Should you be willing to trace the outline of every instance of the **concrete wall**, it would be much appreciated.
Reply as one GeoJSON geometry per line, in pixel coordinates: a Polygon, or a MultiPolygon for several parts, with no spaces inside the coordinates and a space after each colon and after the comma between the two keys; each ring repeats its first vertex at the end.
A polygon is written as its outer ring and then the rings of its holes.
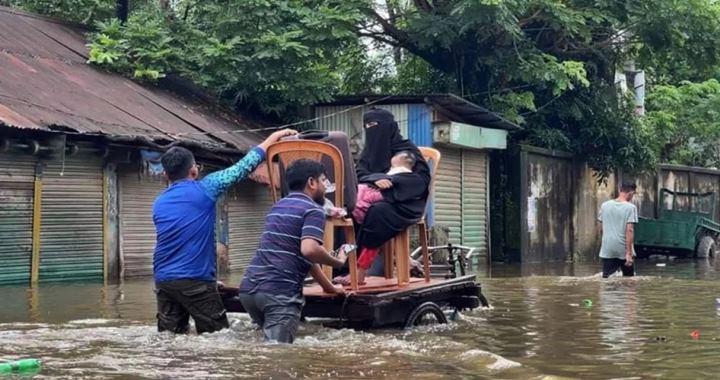
{"type": "MultiPolygon", "coordinates": [[[[574,183],[576,187],[573,221],[574,229],[574,256],[576,260],[592,260],[596,258],[600,243],[600,237],[594,227],[597,211],[603,202],[616,196],[616,189],[621,181],[626,180],[636,181],[637,189],[633,202],[637,207],[641,218],[656,218],[658,207],[660,189],[664,188],[678,192],[692,192],[696,193],[713,192],[720,195],[720,171],[702,168],[676,165],[659,165],[656,173],[640,175],[631,175],[621,172],[608,178],[605,183],[599,185],[593,176],[595,172],[585,164],[576,164],[574,183]]],[[[717,198],[715,208],[715,219],[720,221],[720,197],[717,198]]],[[[667,198],[665,203],[671,204],[672,200],[667,198]]],[[[678,202],[684,202],[679,197],[678,202]]]]}
{"type": "MultiPolygon", "coordinates": [[[[667,188],[674,191],[699,193],[710,192],[714,192],[720,195],[720,170],[715,170],[702,168],[672,165],[661,165],[659,178],[661,182],[661,187],[667,188]]],[[[720,221],[720,197],[716,196],[715,213],[715,219],[720,221]]],[[[672,202],[668,199],[666,203],[672,202]]]]}
{"type": "Polygon", "coordinates": [[[630,175],[620,172],[617,177],[619,178],[614,189],[618,187],[623,181],[628,180],[636,182],[637,188],[636,193],[633,199],[633,202],[638,209],[638,213],[640,217],[649,218],[656,218],[658,188],[657,184],[658,180],[658,176],[656,173],[652,173],[639,175],[630,175]]]}
{"type": "Polygon", "coordinates": [[[720,170],[673,165],[659,165],[656,172],[642,175],[631,175],[620,171],[601,181],[587,163],[574,160],[568,153],[546,150],[528,146],[515,146],[512,151],[495,153],[491,161],[491,186],[491,218],[493,259],[511,262],[555,262],[570,259],[582,261],[596,260],[600,246],[600,237],[597,230],[597,214],[602,203],[616,197],[618,185],[624,180],[636,181],[637,189],[633,202],[638,208],[639,216],[643,218],[656,218],[661,187],[680,192],[714,192],[718,195],[715,201],[715,218],[720,221],[720,170]]]}
{"type": "Polygon", "coordinates": [[[536,262],[563,261],[567,259],[572,251],[572,244],[573,226],[571,222],[573,209],[572,188],[572,159],[570,155],[529,147],[521,147],[521,209],[523,224],[521,228],[522,250],[522,262],[536,262]]]}
{"type": "Polygon", "coordinates": [[[573,193],[573,216],[572,221],[574,233],[573,238],[573,259],[594,258],[599,251],[600,243],[597,232],[597,213],[602,203],[614,197],[617,184],[614,174],[602,181],[597,177],[597,173],[585,163],[580,162],[573,165],[575,189],[573,193]]]}

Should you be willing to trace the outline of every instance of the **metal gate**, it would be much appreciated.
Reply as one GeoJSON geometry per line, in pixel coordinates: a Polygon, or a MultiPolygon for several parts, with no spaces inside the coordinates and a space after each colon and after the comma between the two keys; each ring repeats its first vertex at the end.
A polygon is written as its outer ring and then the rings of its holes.
{"type": "Polygon", "coordinates": [[[272,202],[269,189],[265,187],[250,181],[243,181],[227,194],[228,210],[229,244],[230,270],[245,269],[254,254],[258,245],[260,236],[264,229],[265,218],[272,205],[272,202]]]}
{"type": "Polygon", "coordinates": [[[462,150],[462,157],[463,158],[462,167],[462,245],[476,248],[476,252],[483,253],[487,253],[487,153],[482,151],[468,150],[462,150]]]}
{"type": "Polygon", "coordinates": [[[15,155],[0,153],[0,284],[30,283],[31,273],[32,237],[34,189],[35,170],[37,162],[35,157],[28,155],[15,155]]]}
{"type": "Polygon", "coordinates": [[[450,228],[450,242],[454,244],[462,244],[462,178],[461,174],[462,168],[462,154],[460,149],[439,147],[442,156],[438,170],[438,172],[435,177],[434,201],[435,213],[434,211],[435,224],[443,225],[450,228]]]}
{"type": "Polygon", "coordinates": [[[44,162],[43,172],[40,260],[40,281],[53,281],[99,279],[103,279],[103,162],[100,158],[92,156],[77,156],[64,159],[44,162]]]}
{"type": "Polygon", "coordinates": [[[152,216],[152,207],[156,198],[166,187],[166,181],[159,176],[140,176],[137,168],[120,171],[118,175],[119,185],[119,196],[120,204],[119,209],[120,229],[121,277],[146,276],[154,274],[152,263],[156,240],[156,234],[152,216]]]}

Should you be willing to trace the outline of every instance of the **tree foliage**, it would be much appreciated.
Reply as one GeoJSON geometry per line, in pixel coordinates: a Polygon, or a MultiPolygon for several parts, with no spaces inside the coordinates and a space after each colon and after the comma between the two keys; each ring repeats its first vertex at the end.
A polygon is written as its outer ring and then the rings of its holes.
{"type": "Polygon", "coordinates": [[[663,162],[720,168],[720,83],[715,78],[707,81],[698,83],[686,81],[676,86],[672,85],[663,85],[655,86],[648,97],[647,112],[646,117],[642,118],[643,125],[647,131],[654,149],[659,152],[660,158],[663,162]]]}
{"type": "Polygon", "coordinates": [[[658,80],[667,81],[706,77],[716,72],[720,58],[720,7],[712,0],[667,1],[659,0],[618,1],[614,0],[468,0],[446,1],[415,0],[387,2],[394,12],[388,12],[375,1],[364,1],[365,22],[358,27],[358,34],[403,49],[424,60],[434,70],[452,78],[455,91],[506,116],[527,128],[515,138],[550,148],[565,149],[587,159],[604,174],[620,166],[638,171],[651,166],[659,156],[645,137],[648,128],[642,128],[623,98],[612,89],[615,73],[629,60],[635,60],[658,80]]]}
{"type": "Polygon", "coordinates": [[[297,106],[328,100],[339,87],[340,77],[335,68],[340,56],[339,52],[351,46],[356,40],[350,26],[358,22],[360,14],[340,0],[315,0],[311,1],[289,0],[272,1],[264,0],[215,0],[198,2],[185,1],[173,10],[165,10],[158,7],[148,7],[133,13],[124,26],[115,20],[98,24],[99,30],[91,36],[90,61],[125,73],[139,79],[154,80],[175,73],[216,94],[233,105],[260,109],[264,112],[279,114],[291,110],[297,106]]]}
{"type": "Polygon", "coordinates": [[[77,22],[87,24],[97,20],[106,19],[114,15],[116,1],[110,0],[0,0],[0,5],[14,6],[29,11],[73,22],[77,22]]]}

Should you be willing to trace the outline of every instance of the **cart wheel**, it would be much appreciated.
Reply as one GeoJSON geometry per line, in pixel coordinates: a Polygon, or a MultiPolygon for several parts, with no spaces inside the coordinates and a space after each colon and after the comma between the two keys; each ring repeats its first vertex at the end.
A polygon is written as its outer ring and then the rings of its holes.
{"type": "Polygon", "coordinates": [[[715,240],[712,236],[708,235],[702,236],[697,248],[696,253],[696,257],[701,258],[708,258],[715,257],[716,253],[716,245],[715,240]]]}
{"type": "Polygon", "coordinates": [[[436,304],[432,302],[427,302],[418,306],[411,312],[406,321],[404,327],[407,329],[417,326],[437,324],[445,324],[448,322],[445,314],[441,308],[436,304]]]}

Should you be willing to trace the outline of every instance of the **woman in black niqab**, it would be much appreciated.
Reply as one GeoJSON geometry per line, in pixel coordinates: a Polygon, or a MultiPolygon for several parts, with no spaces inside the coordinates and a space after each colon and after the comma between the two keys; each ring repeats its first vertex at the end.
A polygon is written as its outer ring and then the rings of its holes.
{"type": "MultiPolygon", "coordinates": [[[[369,208],[362,225],[358,227],[357,242],[360,248],[359,267],[359,281],[363,281],[368,269],[377,255],[380,248],[383,244],[410,226],[418,222],[424,213],[431,176],[429,167],[416,145],[411,141],[403,138],[392,113],[382,109],[374,108],[364,114],[363,120],[365,128],[365,145],[355,169],[359,183],[365,183],[377,186],[379,181],[388,180],[392,182],[392,187],[382,190],[383,200],[374,204],[369,208]],[[386,174],[390,167],[391,158],[396,154],[405,151],[415,156],[415,164],[411,173],[396,174],[391,177],[386,174]]],[[[348,282],[345,277],[338,282],[348,282]]]]}

